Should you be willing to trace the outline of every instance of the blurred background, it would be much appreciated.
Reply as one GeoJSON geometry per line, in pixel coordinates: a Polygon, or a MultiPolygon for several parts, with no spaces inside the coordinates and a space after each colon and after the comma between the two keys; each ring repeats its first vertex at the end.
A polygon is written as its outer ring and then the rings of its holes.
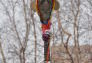
{"type": "MultiPolygon", "coordinates": [[[[39,17],[36,12],[33,11],[32,6],[34,4],[32,4],[34,0],[0,0],[0,63],[44,63],[44,48],[44,43],[42,39],[41,25],[39,17]]],[[[52,24],[51,29],[51,34],[52,32],[50,45],[51,53],[51,62],[54,63],[92,63],[92,0],[56,0],[59,2],[60,6],[59,10],[56,10],[52,12],[52,16],[51,20],[52,24]]]]}

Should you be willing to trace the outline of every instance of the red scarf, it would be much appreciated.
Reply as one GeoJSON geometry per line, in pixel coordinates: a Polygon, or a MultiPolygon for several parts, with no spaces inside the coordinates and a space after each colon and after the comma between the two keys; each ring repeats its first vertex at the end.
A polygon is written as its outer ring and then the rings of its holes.
{"type": "Polygon", "coordinates": [[[46,30],[50,30],[51,24],[50,20],[49,22],[48,20],[48,24],[42,24],[42,32],[44,35],[46,30]]]}

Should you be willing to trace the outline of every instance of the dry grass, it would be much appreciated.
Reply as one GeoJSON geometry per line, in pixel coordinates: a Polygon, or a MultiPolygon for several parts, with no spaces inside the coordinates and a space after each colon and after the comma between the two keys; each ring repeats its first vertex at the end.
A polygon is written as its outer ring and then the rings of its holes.
{"type": "MultiPolygon", "coordinates": [[[[60,45],[61,46],[53,46],[52,49],[52,62],[55,63],[71,63],[71,60],[68,55],[64,47],[60,45]]],[[[82,45],[84,46],[80,46],[80,52],[79,57],[80,55],[80,61],[79,59],[80,63],[91,63],[92,61],[92,46],[86,45],[82,45]]],[[[77,56],[73,53],[75,53],[73,49],[73,46],[70,46],[69,48],[70,52],[73,57],[74,60],[74,56],[75,57],[77,56]]],[[[76,61],[73,62],[76,63],[76,61]]]]}

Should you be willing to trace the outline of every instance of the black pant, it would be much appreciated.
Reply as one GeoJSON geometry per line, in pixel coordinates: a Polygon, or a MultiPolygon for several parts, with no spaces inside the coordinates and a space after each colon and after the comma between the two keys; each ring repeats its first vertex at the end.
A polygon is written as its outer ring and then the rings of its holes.
{"type": "Polygon", "coordinates": [[[44,61],[50,61],[50,47],[49,47],[50,43],[49,42],[44,42],[44,61]],[[48,57],[48,60],[47,60],[47,57],[48,57]],[[48,49],[49,48],[49,49],[48,49]]]}
{"type": "Polygon", "coordinates": [[[49,51],[50,47],[49,49],[50,42],[49,39],[50,41],[50,35],[48,34],[43,34],[42,36],[44,43],[44,61],[50,61],[50,49],[49,51]]]}

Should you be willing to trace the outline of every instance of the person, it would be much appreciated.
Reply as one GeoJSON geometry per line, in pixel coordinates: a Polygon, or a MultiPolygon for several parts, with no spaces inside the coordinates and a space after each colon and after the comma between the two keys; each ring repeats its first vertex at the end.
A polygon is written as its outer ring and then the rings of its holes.
{"type": "Polygon", "coordinates": [[[42,28],[42,36],[44,43],[44,52],[45,62],[47,59],[47,54],[48,56],[48,61],[50,61],[50,53],[48,54],[49,49],[48,51],[49,47],[49,43],[50,37],[51,31],[50,33],[51,23],[51,15],[53,10],[58,10],[59,8],[59,4],[57,0],[36,0],[36,4],[34,1],[32,4],[32,8],[35,12],[36,10],[38,14],[39,15],[42,28]]]}

